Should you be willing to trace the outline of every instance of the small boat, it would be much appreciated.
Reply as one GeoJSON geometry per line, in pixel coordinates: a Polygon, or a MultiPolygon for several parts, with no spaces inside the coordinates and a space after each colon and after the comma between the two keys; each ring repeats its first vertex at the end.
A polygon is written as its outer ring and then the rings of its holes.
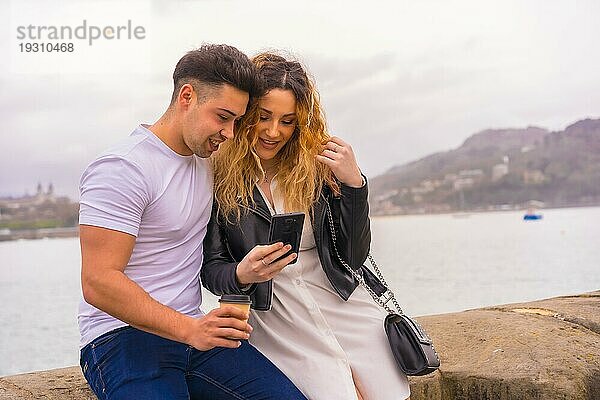
{"type": "Polygon", "coordinates": [[[523,216],[523,220],[527,221],[528,220],[539,220],[543,218],[543,215],[539,214],[531,213],[533,214],[527,213],[523,216]]]}
{"type": "Polygon", "coordinates": [[[528,203],[528,207],[526,212],[523,217],[523,220],[527,221],[530,220],[539,220],[543,218],[543,215],[537,211],[539,207],[540,208],[543,207],[544,203],[539,201],[531,200],[528,203]]]}

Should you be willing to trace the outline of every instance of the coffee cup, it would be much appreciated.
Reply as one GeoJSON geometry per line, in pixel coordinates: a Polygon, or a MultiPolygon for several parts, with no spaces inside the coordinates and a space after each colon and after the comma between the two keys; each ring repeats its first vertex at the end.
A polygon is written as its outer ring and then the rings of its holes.
{"type": "Polygon", "coordinates": [[[225,306],[232,306],[239,309],[244,311],[249,312],[250,308],[251,302],[250,296],[246,295],[225,294],[218,300],[221,308],[225,306]]]}

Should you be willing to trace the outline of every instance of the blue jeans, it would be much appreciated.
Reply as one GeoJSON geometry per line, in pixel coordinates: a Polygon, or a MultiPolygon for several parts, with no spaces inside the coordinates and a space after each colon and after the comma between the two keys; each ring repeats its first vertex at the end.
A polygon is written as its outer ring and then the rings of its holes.
{"type": "Polygon", "coordinates": [[[155,400],[188,399],[306,399],[288,378],[263,355],[246,341],[237,349],[217,347],[208,351],[200,351],[190,346],[170,340],[127,326],[107,333],[97,338],[81,350],[80,364],[84,375],[95,394],[102,400],[133,399],[155,400]]]}

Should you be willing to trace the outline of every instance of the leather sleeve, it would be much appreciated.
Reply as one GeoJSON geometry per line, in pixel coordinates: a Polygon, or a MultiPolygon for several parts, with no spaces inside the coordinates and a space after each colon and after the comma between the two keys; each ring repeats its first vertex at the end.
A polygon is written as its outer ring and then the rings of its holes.
{"type": "Polygon", "coordinates": [[[349,260],[349,265],[354,269],[359,269],[364,263],[367,258],[370,247],[371,237],[369,213],[368,198],[368,187],[366,177],[364,177],[364,185],[358,189],[341,184],[341,195],[339,199],[333,201],[339,203],[333,207],[338,209],[338,218],[336,218],[336,211],[333,212],[334,219],[338,219],[336,224],[338,229],[339,237],[337,243],[341,255],[345,260],[349,260]]]}
{"type": "Polygon", "coordinates": [[[203,263],[200,274],[200,279],[203,286],[216,295],[229,294],[247,294],[253,290],[256,285],[252,285],[243,289],[239,287],[236,277],[236,270],[238,263],[232,257],[228,248],[226,238],[223,231],[223,224],[218,215],[216,204],[213,204],[212,212],[203,246],[203,263]]]}

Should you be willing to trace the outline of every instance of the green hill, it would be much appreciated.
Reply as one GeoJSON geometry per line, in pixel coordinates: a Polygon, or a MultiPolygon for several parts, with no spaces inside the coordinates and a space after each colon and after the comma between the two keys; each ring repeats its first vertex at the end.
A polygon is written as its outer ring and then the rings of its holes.
{"type": "Polygon", "coordinates": [[[540,128],[485,130],[470,137],[457,149],[431,155],[419,160],[394,168],[370,180],[372,214],[390,214],[492,210],[524,207],[529,200],[543,201],[547,207],[600,205],[600,119],[586,119],[572,124],[563,131],[553,132],[540,128]]]}

